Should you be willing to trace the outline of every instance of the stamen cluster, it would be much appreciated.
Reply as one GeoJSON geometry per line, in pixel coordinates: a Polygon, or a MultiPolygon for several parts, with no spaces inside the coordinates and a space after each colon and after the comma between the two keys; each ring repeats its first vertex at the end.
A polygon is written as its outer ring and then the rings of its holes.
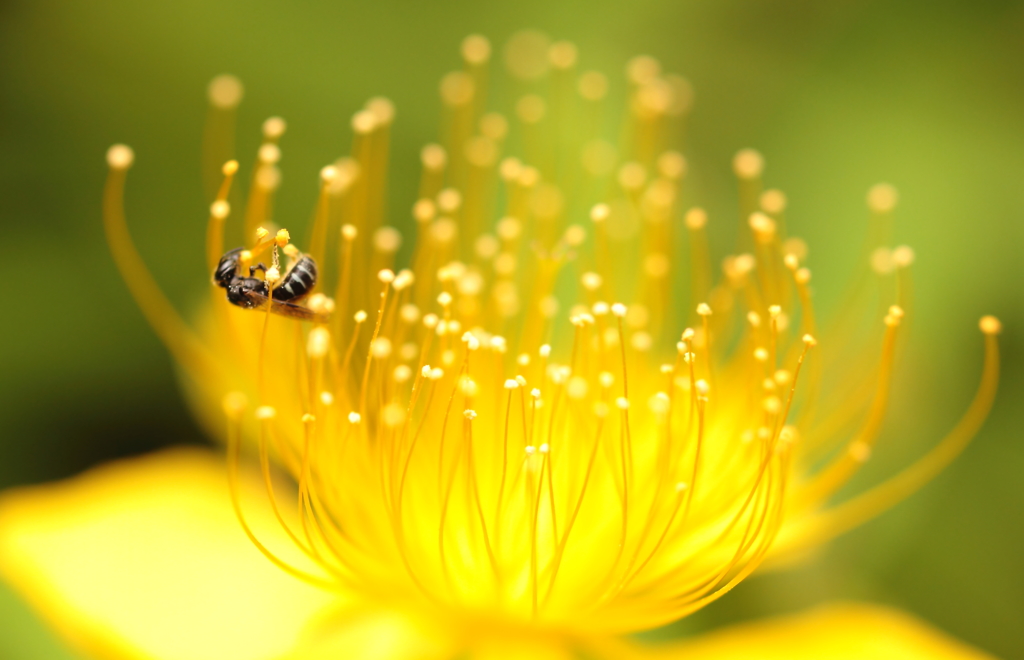
{"type": "MultiPolygon", "coordinates": [[[[491,44],[477,35],[463,42],[464,67],[442,78],[443,143],[424,147],[412,249],[403,249],[404,233],[384,223],[389,139],[396,111],[387,99],[373,98],[353,118],[353,152],[321,170],[319,201],[307,248],[322,273],[319,292],[307,299],[311,323],[230,306],[217,290],[203,331],[196,336],[156,302],[143,305],[205,400],[224,398],[235,483],[243,445],[254,445],[278,519],[316,570],[289,565],[245,528],[267,557],[301,579],[383,601],[494,613],[496,617],[575,629],[639,630],[677,619],[722,596],[775,552],[816,542],[882,509],[923,482],[962,448],[987,410],[995,384],[995,318],[983,320],[989,351],[983,388],[960,428],[922,461],[844,508],[822,509],[869,455],[882,427],[898,332],[907,310],[912,250],[886,246],[896,191],[882,184],[869,192],[870,234],[863,261],[866,272],[851,291],[836,329],[821,331],[814,311],[805,243],[786,234],[786,196],[762,187],[763,157],[750,149],[735,155],[743,251],[725,258],[716,279],[707,235],[708,213],[689,203],[686,160],[677,149],[692,98],[688,83],[645,56],[628,63],[621,142],[606,141],[610,81],[597,71],[578,72],[576,47],[530,32],[515,36],[503,54],[519,94],[510,115],[487,111],[491,44]],[[879,331],[864,332],[847,318],[876,305],[872,292],[879,281],[890,306],[879,331]],[[271,477],[276,462],[297,481],[298,521],[271,477]],[[875,347],[881,333],[880,359],[865,367],[862,351],[875,347]]],[[[285,123],[275,117],[266,122],[242,222],[244,235],[257,241],[242,257],[243,268],[277,245],[292,265],[302,256],[288,233],[270,230],[285,123]]],[[[131,153],[112,148],[107,207],[108,233],[122,268],[137,268],[118,204],[131,153]]],[[[239,164],[229,161],[211,209],[206,252],[212,267],[223,252],[229,192],[239,164]]],[[[242,91],[236,79],[222,76],[211,84],[211,122],[228,126],[242,91]]],[[[271,287],[289,272],[276,260],[265,276],[271,287]]]]}

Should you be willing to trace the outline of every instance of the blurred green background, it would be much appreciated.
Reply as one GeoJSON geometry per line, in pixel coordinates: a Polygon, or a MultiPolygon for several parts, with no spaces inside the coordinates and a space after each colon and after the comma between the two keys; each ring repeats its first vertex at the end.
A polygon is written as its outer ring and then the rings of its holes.
{"type": "MultiPolygon", "coordinates": [[[[129,220],[143,254],[174,300],[185,307],[205,288],[199,242],[206,215],[198,171],[207,82],[215,73],[234,72],[248,85],[240,116],[240,156],[254,154],[261,120],[275,113],[288,119],[278,216],[309,217],[319,167],[349,150],[349,118],[370,95],[385,94],[396,102],[391,209],[393,221],[404,222],[413,199],[419,147],[437,137],[437,80],[458,65],[458,43],[471,31],[488,35],[496,45],[517,30],[531,26],[578,43],[582,66],[618,75],[630,55],[649,53],[691,80],[697,91],[687,152],[712,210],[730,218],[734,197],[729,160],[738,147],[755,146],[767,156],[766,182],[787,191],[791,230],[809,240],[819,303],[833,310],[864,233],[865,190],[876,181],[891,181],[902,193],[894,236],[916,249],[916,321],[899,367],[893,411],[874,469],[879,476],[920,452],[953,424],[973,393],[982,360],[977,317],[990,312],[1004,320],[1004,378],[997,406],[975,444],[934,483],[886,515],[830,545],[799,570],[751,579],[726,598],[667,631],[684,633],[840,598],[889,603],[913,612],[960,638],[1005,658],[1024,658],[1024,424],[1021,355],[1024,304],[1024,3],[998,0],[933,0],[916,2],[692,0],[457,2],[440,3],[397,0],[275,3],[268,0],[182,0],[178,2],[7,0],[0,5],[0,217],[7,293],[0,322],[0,487],[65,477],[104,460],[174,443],[204,441],[181,401],[168,357],[135,308],[105,249],[99,215],[105,149],[114,141],[132,144],[137,156],[127,191],[129,220]]],[[[0,658],[72,658],[12,595],[0,585],[0,658]]],[[[719,252],[731,243],[726,230],[716,240],[719,252]]]]}

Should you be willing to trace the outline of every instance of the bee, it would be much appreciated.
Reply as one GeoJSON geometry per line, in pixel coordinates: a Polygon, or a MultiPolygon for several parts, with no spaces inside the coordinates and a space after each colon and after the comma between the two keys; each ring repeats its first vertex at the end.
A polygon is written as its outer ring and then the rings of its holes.
{"type": "Polygon", "coordinates": [[[315,261],[309,255],[301,255],[288,270],[272,292],[267,281],[254,276],[258,270],[266,274],[267,267],[262,263],[250,267],[248,276],[240,275],[242,248],[237,248],[223,254],[213,274],[214,283],[227,290],[227,298],[230,303],[246,309],[265,309],[269,302],[271,312],[297,319],[323,321],[323,316],[298,303],[307,296],[315,286],[318,272],[315,261]]]}

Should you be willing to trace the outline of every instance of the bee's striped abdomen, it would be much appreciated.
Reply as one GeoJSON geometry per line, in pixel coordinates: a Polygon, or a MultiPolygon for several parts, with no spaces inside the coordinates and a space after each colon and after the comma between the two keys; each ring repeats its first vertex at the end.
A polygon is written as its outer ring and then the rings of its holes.
{"type": "Polygon", "coordinates": [[[309,294],[315,286],[317,277],[317,268],[314,260],[308,256],[302,256],[298,261],[284,277],[278,287],[273,290],[272,296],[274,300],[285,302],[298,300],[309,294]]]}

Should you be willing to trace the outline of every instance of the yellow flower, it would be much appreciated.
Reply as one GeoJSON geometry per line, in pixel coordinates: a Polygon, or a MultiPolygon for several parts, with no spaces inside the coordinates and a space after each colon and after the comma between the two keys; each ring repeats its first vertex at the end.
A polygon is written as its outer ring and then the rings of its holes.
{"type": "MultiPolygon", "coordinates": [[[[120,145],[110,149],[104,220],[115,259],[140,306],[181,367],[188,397],[210,429],[227,426],[229,493],[220,489],[217,460],[196,452],[179,452],[99,471],[57,489],[10,496],[0,507],[0,555],[6,576],[83,646],[103,656],[172,658],[463,657],[981,657],[898,615],[856,606],[838,606],[685,644],[649,649],[615,637],[676,621],[722,596],[766,561],[783,561],[877,514],[922,485],[961,451],[983,421],[996,391],[998,320],[982,318],[986,355],[980,390],[959,425],[927,454],[891,479],[837,503],[834,495],[869,457],[884,420],[893,364],[909,305],[911,249],[887,246],[896,190],[882,184],[869,191],[870,235],[860,275],[832,326],[818,327],[804,242],[787,235],[784,194],[762,188],[763,158],[751,149],[735,155],[742,251],[724,259],[721,278],[713,276],[705,210],[691,205],[686,158],[675,149],[693,98],[688,83],[645,56],[627,66],[627,102],[617,143],[605,140],[610,81],[598,72],[578,73],[576,47],[528,32],[514,36],[503,52],[515,98],[510,116],[488,111],[490,44],[476,35],[463,42],[464,68],[442,78],[443,143],[424,147],[412,249],[385,220],[392,103],[377,97],[353,117],[353,153],[322,169],[314,224],[305,243],[271,227],[284,121],[267,120],[241,224],[246,250],[224,254],[230,189],[239,164],[228,161],[211,210],[205,250],[210,273],[226,262],[224,282],[249,274],[270,293],[228,300],[219,286],[192,330],[167,303],[129,240],[121,199],[132,150],[120,145]],[[305,298],[294,287],[309,285],[308,256],[318,268],[317,293],[305,298]],[[249,448],[259,467],[251,475],[242,454],[249,448]]],[[[222,76],[211,83],[210,158],[226,145],[242,86],[222,76]]]]}

